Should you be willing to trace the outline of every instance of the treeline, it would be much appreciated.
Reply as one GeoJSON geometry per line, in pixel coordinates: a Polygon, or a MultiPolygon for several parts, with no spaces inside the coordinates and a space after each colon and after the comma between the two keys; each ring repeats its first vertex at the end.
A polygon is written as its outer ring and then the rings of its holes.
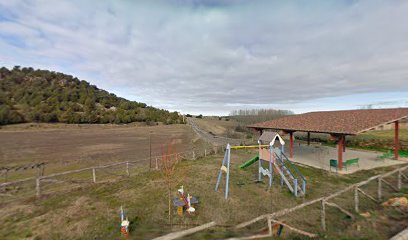
{"type": "Polygon", "coordinates": [[[241,109],[239,110],[234,110],[229,114],[230,118],[234,119],[239,122],[247,125],[271,120],[285,116],[294,114],[294,112],[289,110],[264,109],[241,109]]]}
{"type": "Polygon", "coordinates": [[[45,70],[35,70],[32,68],[23,68],[16,66],[10,70],[4,67],[0,68],[0,124],[6,124],[28,122],[51,122],[74,123],[113,123],[117,124],[135,122],[162,122],[166,124],[181,123],[182,119],[177,112],[170,112],[166,110],[154,108],[145,104],[125,99],[108,92],[75,77],[61,73],[45,70]]]}

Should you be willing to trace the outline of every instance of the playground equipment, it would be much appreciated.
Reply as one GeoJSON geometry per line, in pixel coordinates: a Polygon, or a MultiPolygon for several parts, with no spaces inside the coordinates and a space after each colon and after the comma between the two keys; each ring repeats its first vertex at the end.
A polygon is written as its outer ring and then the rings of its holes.
{"type": "Polygon", "coordinates": [[[173,204],[177,207],[177,212],[179,216],[183,216],[184,208],[187,213],[191,214],[195,212],[195,209],[192,204],[198,204],[198,200],[196,197],[192,196],[189,194],[186,195],[184,192],[184,188],[182,185],[179,190],[178,188],[178,193],[180,197],[173,200],[173,204]]]}
{"type": "Polygon", "coordinates": [[[130,223],[127,216],[126,218],[124,212],[122,205],[120,209],[121,226],[120,230],[122,235],[123,236],[128,237],[129,235],[129,225],[130,223]]]}
{"type": "Polygon", "coordinates": [[[259,148],[258,155],[244,163],[240,165],[240,170],[247,167],[258,161],[258,181],[261,182],[263,176],[267,176],[269,179],[269,189],[272,185],[273,179],[273,172],[277,173],[281,180],[281,187],[285,184],[292,193],[296,196],[303,196],[306,192],[306,179],[286,156],[284,153],[284,148],[285,142],[277,132],[264,132],[258,140],[258,145],[248,146],[231,146],[228,143],[224,156],[216,184],[215,191],[217,191],[222,178],[222,174],[225,172],[226,176],[225,199],[228,199],[229,185],[231,149],[254,148],[259,148]],[[281,148],[274,147],[276,140],[281,144],[281,148]],[[263,168],[262,161],[268,162],[268,168],[263,168]],[[301,180],[301,186],[298,185],[301,180]]]}

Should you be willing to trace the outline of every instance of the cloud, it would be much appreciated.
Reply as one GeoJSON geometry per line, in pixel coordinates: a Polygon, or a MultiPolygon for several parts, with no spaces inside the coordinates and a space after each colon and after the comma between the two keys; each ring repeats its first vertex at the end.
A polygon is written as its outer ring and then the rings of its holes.
{"type": "MultiPolygon", "coordinates": [[[[65,72],[84,78],[101,87],[133,100],[143,101],[156,106],[185,112],[224,113],[239,106],[250,107],[266,105],[297,109],[304,102],[313,101],[318,104],[324,98],[358,94],[408,92],[408,29],[405,24],[408,20],[408,3],[403,1],[322,1],[300,3],[267,1],[97,1],[5,1],[0,0],[0,64],[19,65],[47,68],[65,72]]],[[[355,103],[355,107],[368,104],[371,100],[367,98],[355,103]]],[[[381,94],[385,98],[372,101],[386,101],[387,95],[381,94]]]]}

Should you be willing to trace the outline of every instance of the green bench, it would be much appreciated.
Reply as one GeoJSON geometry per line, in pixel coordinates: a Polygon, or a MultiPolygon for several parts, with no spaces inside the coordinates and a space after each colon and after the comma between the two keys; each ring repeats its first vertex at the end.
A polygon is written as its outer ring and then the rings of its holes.
{"type": "MultiPolygon", "coordinates": [[[[353,165],[357,165],[359,168],[359,158],[352,158],[354,159],[349,159],[344,162],[343,161],[343,165],[346,169],[347,171],[347,167],[353,165]]],[[[334,159],[330,159],[330,172],[333,166],[336,170],[337,173],[338,169],[338,161],[334,159]]]]}

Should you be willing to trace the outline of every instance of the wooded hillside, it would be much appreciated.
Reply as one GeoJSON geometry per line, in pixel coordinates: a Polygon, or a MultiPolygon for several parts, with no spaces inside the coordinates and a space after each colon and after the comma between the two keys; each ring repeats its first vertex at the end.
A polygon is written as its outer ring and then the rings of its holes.
{"type": "Polygon", "coordinates": [[[119,97],[75,77],[61,73],[44,70],[35,70],[32,68],[21,68],[17,66],[10,70],[4,67],[0,68],[0,125],[15,123],[30,122],[52,122],[75,123],[117,123],[144,122],[162,122],[166,124],[180,123],[182,120],[178,113],[152,107],[148,106],[144,103],[135,102],[119,97]]]}

